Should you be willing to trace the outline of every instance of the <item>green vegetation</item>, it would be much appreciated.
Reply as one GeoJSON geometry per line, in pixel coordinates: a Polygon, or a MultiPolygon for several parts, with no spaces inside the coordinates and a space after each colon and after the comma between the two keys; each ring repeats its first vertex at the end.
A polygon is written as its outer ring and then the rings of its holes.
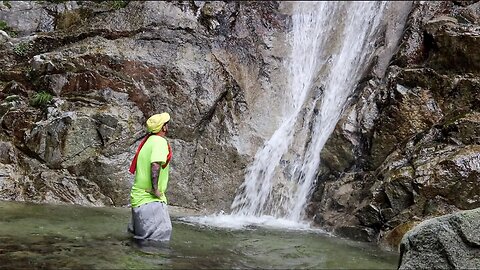
{"type": "Polygon", "coordinates": [[[16,54],[20,56],[25,56],[31,51],[32,47],[32,45],[30,43],[26,42],[22,42],[20,43],[13,48],[15,49],[13,49],[16,54]]]}
{"type": "Polygon", "coordinates": [[[30,102],[31,105],[35,107],[46,107],[46,105],[48,105],[53,98],[53,96],[49,93],[44,91],[40,91],[34,95],[30,102]]]}
{"type": "Polygon", "coordinates": [[[35,77],[36,73],[31,66],[29,66],[24,69],[24,73],[25,72],[27,78],[31,80],[35,77]]]}
{"type": "MultiPolygon", "coordinates": [[[[96,3],[100,7],[110,7],[114,9],[117,9],[124,8],[129,4],[130,0],[93,0],[92,2],[96,3]]],[[[77,4],[81,5],[82,3],[83,2],[87,2],[89,1],[77,1],[77,4]]]]}
{"type": "Polygon", "coordinates": [[[0,21],[0,30],[4,30],[8,28],[8,26],[6,22],[1,20],[0,21]]]}
{"type": "Polygon", "coordinates": [[[129,1],[123,0],[113,0],[115,1],[110,1],[108,2],[112,2],[112,7],[116,9],[124,8],[128,5],[129,1]]]}
{"type": "Polygon", "coordinates": [[[6,22],[2,20],[0,20],[0,30],[1,30],[5,31],[8,35],[12,37],[16,37],[17,36],[17,32],[12,29],[12,28],[8,26],[7,22],[6,22]]]}
{"type": "Polygon", "coordinates": [[[5,102],[11,102],[19,100],[21,98],[17,95],[10,95],[5,98],[5,102]]]}
{"type": "Polygon", "coordinates": [[[10,9],[11,8],[11,4],[10,1],[3,1],[3,3],[6,7],[10,9]]]}
{"type": "Polygon", "coordinates": [[[78,11],[72,10],[74,11],[66,11],[62,13],[58,18],[57,16],[57,28],[65,30],[73,26],[77,27],[81,24],[82,20],[82,18],[80,12],[78,11]]]}

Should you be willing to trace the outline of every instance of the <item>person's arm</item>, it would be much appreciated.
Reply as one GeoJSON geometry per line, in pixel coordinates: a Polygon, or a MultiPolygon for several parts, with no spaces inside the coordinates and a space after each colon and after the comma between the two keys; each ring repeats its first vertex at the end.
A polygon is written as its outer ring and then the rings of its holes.
{"type": "MultiPolygon", "coordinates": [[[[158,185],[159,190],[162,194],[165,193],[165,192],[167,188],[167,181],[166,177],[161,177],[163,178],[158,181],[158,183],[159,187],[158,185]]],[[[165,170],[165,168],[161,167],[161,170],[165,170]]],[[[163,163],[162,166],[164,165],[163,163]]]]}
{"type": "Polygon", "coordinates": [[[157,198],[161,198],[163,194],[162,193],[159,189],[158,186],[159,173],[160,173],[161,166],[159,162],[155,162],[151,163],[151,172],[152,180],[151,178],[152,186],[152,194],[156,196],[157,198]]]}
{"type": "Polygon", "coordinates": [[[152,189],[150,193],[159,198],[163,196],[163,192],[161,183],[159,184],[159,177],[161,170],[161,165],[165,163],[167,158],[168,152],[168,146],[167,141],[163,138],[159,136],[153,136],[155,144],[155,149],[151,153],[150,161],[151,159],[151,165],[152,189]]]}

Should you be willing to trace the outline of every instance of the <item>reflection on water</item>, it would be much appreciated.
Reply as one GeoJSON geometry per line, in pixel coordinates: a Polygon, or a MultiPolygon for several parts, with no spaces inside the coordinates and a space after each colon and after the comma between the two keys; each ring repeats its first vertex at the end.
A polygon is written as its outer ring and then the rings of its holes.
{"type": "Polygon", "coordinates": [[[158,247],[141,247],[131,241],[125,227],[130,217],[129,209],[122,208],[92,208],[72,206],[39,205],[0,201],[0,269],[34,268],[38,269],[67,268],[98,269],[128,269],[167,268],[172,269],[223,268],[265,268],[286,269],[299,268],[396,269],[398,255],[384,252],[370,245],[340,239],[321,234],[304,231],[297,232],[265,229],[235,230],[209,228],[180,221],[178,217],[172,217],[173,225],[172,241],[167,245],[158,247]]]}

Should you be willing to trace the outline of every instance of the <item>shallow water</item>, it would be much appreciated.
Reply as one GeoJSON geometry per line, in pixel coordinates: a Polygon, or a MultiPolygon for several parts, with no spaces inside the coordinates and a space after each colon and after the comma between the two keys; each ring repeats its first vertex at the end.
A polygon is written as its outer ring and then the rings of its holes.
{"type": "Polygon", "coordinates": [[[324,234],[305,231],[290,231],[255,228],[244,230],[216,229],[187,223],[180,220],[178,216],[173,216],[173,233],[171,243],[167,246],[152,248],[140,248],[131,241],[125,227],[130,217],[129,209],[121,208],[91,208],[76,206],[38,205],[14,202],[0,202],[0,269],[39,268],[121,269],[140,269],[155,268],[184,269],[213,268],[217,269],[248,268],[292,269],[297,268],[396,269],[398,258],[397,254],[382,251],[371,245],[335,238],[324,234]]]}

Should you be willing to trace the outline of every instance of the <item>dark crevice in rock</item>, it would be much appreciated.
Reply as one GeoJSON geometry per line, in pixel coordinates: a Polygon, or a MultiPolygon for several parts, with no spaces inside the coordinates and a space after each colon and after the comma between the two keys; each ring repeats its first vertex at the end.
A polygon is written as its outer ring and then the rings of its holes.
{"type": "Polygon", "coordinates": [[[149,135],[142,131],[141,131],[137,132],[137,133],[133,135],[134,139],[132,144],[130,144],[130,146],[135,144],[140,141],[146,136],[149,135]],[[139,134],[141,135],[136,135],[139,134]]]}
{"type": "MultiPolygon", "coordinates": [[[[240,86],[235,78],[226,67],[224,63],[218,59],[216,55],[213,53],[212,55],[216,61],[221,67],[222,69],[221,71],[226,79],[227,83],[228,83],[227,87],[229,88],[228,91],[231,96],[229,99],[237,98],[242,90],[240,86]]],[[[238,103],[240,103],[248,108],[248,107],[246,103],[242,98],[241,100],[237,100],[238,103]]]]}
{"type": "Polygon", "coordinates": [[[478,2],[478,0],[462,1],[461,1],[456,0],[452,1],[455,5],[463,7],[471,5],[478,2]]]}
{"type": "Polygon", "coordinates": [[[80,155],[90,148],[94,147],[93,148],[97,147],[97,145],[96,145],[89,145],[79,151],[69,156],[64,158],[65,159],[62,159],[60,163],[68,162],[69,161],[75,158],[76,157],[80,156],[80,155]]]}
{"type": "Polygon", "coordinates": [[[213,104],[210,108],[196,125],[195,128],[195,133],[199,134],[200,136],[204,132],[206,127],[211,121],[214,115],[217,108],[222,101],[224,101],[228,93],[228,91],[224,91],[217,97],[213,104]]]}
{"type": "Polygon", "coordinates": [[[229,24],[230,31],[233,31],[237,22],[237,18],[239,13],[240,5],[241,4],[237,2],[234,4],[236,4],[235,8],[231,15],[229,17],[227,21],[231,22],[229,24]]]}
{"type": "MultiPolygon", "coordinates": [[[[191,28],[187,27],[179,27],[181,26],[174,27],[168,26],[165,28],[169,30],[183,32],[190,35],[194,38],[199,38],[196,34],[195,30],[191,28]]],[[[144,31],[148,29],[146,29],[141,29],[141,31],[144,31]]]]}
{"type": "Polygon", "coordinates": [[[24,155],[29,158],[31,158],[39,161],[44,164],[48,163],[35,152],[31,150],[27,147],[23,145],[15,145],[16,149],[17,149],[24,155]]]}
{"type": "Polygon", "coordinates": [[[98,129],[95,129],[97,134],[97,138],[98,137],[100,141],[100,145],[102,148],[105,147],[106,144],[102,135],[101,131],[97,128],[98,129]]]}
{"type": "Polygon", "coordinates": [[[159,41],[170,44],[174,44],[176,43],[175,41],[162,36],[163,35],[157,35],[153,36],[141,36],[137,38],[137,40],[142,41],[159,41]]]}
{"type": "Polygon", "coordinates": [[[438,51],[438,46],[433,36],[427,32],[425,30],[423,33],[423,59],[429,59],[432,53],[434,53],[438,51]]]}
{"type": "Polygon", "coordinates": [[[444,268],[449,269],[458,269],[452,261],[451,255],[447,251],[450,247],[445,246],[445,244],[443,241],[439,240],[437,240],[439,245],[439,247],[437,250],[437,251],[445,260],[447,264],[447,267],[444,268]]]}
{"type": "Polygon", "coordinates": [[[88,106],[95,105],[100,106],[106,103],[95,99],[94,99],[78,95],[73,96],[65,95],[62,97],[67,101],[74,103],[77,102],[81,103],[85,105],[90,105],[88,106]]]}
{"type": "Polygon", "coordinates": [[[196,124],[194,133],[201,135],[204,131],[209,122],[211,121],[215,113],[217,108],[221,102],[230,99],[235,98],[238,94],[240,88],[237,82],[229,72],[221,61],[213,54],[212,54],[217,63],[219,64],[222,69],[222,73],[226,78],[229,83],[232,84],[234,90],[232,94],[232,89],[228,89],[220,94],[216,99],[213,104],[210,108],[204,115],[200,121],[196,124]]]}
{"type": "Polygon", "coordinates": [[[161,26],[155,23],[152,23],[145,27],[140,28],[135,34],[139,33],[134,39],[141,41],[160,41],[169,44],[178,44],[179,39],[183,42],[187,42],[201,46],[204,42],[205,37],[197,34],[193,29],[186,27],[177,27],[161,26]],[[176,32],[173,34],[166,34],[170,31],[176,32]]]}
{"type": "Polygon", "coordinates": [[[229,36],[230,34],[234,32],[235,25],[237,22],[237,17],[239,13],[240,5],[238,2],[234,2],[233,5],[233,9],[232,11],[228,10],[223,10],[216,18],[220,25],[219,26],[219,33],[225,36],[229,36]]]}
{"type": "MultiPolygon", "coordinates": [[[[461,218],[457,217],[453,217],[447,220],[450,226],[460,238],[468,247],[475,248],[480,248],[480,242],[475,242],[471,240],[471,235],[470,237],[466,235],[464,230],[462,230],[461,226],[462,222],[463,222],[461,218]]],[[[468,223],[468,219],[465,218],[465,219],[468,223]]]]}

